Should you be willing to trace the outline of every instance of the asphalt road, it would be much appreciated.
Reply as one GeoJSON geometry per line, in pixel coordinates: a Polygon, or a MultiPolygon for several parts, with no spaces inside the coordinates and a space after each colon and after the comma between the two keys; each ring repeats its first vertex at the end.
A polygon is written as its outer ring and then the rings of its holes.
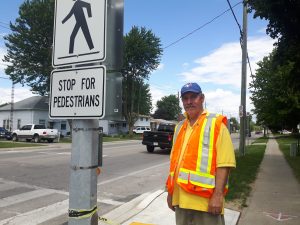
{"type": "MultiPolygon", "coordinates": [[[[0,225],[9,224],[45,224],[64,224],[67,220],[70,164],[71,152],[71,144],[52,143],[45,146],[27,149],[4,149],[0,150],[0,225]]],[[[103,167],[97,183],[99,216],[121,205],[146,192],[153,192],[164,187],[168,171],[169,155],[168,150],[161,150],[157,147],[152,154],[148,153],[140,141],[127,141],[123,142],[118,142],[104,143],[103,156],[103,167]]],[[[239,142],[238,135],[233,134],[232,138],[235,148],[238,148],[239,142]]],[[[255,138],[255,136],[245,142],[250,143],[255,138]]]]}
{"type": "MultiPolygon", "coordinates": [[[[69,185],[69,168],[71,152],[71,144],[58,144],[54,143],[44,147],[38,147],[38,149],[26,149],[0,150],[0,225],[4,224],[8,221],[18,221],[18,218],[22,218],[22,224],[26,224],[26,219],[28,219],[28,224],[32,224],[32,217],[39,216],[41,224],[61,224],[66,220],[67,204],[69,185]],[[42,211],[51,211],[52,204],[56,209],[51,218],[48,212],[43,219],[42,211]],[[33,214],[27,217],[26,214],[33,214]]],[[[139,141],[124,142],[104,143],[102,172],[98,178],[98,198],[99,214],[104,214],[114,208],[146,192],[152,192],[164,187],[165,180],[167,176],[169,156],[168,151],[158,149],[152,154],[147,153],[145,146],[139,141]]]]}

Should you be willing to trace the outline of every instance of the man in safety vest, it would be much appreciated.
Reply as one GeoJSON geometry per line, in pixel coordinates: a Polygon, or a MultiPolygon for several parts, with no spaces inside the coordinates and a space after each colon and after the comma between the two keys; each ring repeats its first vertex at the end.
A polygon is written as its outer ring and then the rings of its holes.
{"type": "Polygon", "coordinates": [[[225,225],[224,218],[224,197],[228,190],[228,179],[230,169],[236,166],[234,150],[230,135],[226,126],[228,120],[224,116],[211,113],[203,109],[204,96],[198,83],[188,83],[181,88],[181,97],[184,108],[186,112],[186,119],[180,122],[176,128],[174,134],[172,151],[170,157],[170,172],[166,184],[168,192],[167,200],[169,208],[175,211],[177,225],[225,225]]]}

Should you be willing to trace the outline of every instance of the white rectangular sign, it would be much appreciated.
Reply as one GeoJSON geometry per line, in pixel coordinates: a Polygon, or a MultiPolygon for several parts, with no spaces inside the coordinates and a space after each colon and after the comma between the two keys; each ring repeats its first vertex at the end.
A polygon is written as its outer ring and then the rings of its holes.
{"type": "Polygon", "coordinates": [[[56,0],[55,5],[55,16],[53,38],[53,48],[52,61],[53,67],[82,63],[87,63],[97,61],[105,61],[106,52],[106,35],[107,5],[107,0],[56,0]]]}
{"type": "Polygon", "coordinates": [[[105,94],[106,70],[104,66],[96,66],[98,67],[78,68],[52,71],[51,78],[51,95],[49,107],[50,115],[49,113],[50,118],[69,118],[80,119],[103,118],[105,113],[105,94]]]}

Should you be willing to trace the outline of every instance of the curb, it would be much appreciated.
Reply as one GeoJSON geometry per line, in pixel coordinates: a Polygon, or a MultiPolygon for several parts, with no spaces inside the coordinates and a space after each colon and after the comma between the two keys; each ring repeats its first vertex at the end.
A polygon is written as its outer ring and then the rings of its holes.
{"type": "MultiPolygon", "coordinates": [[[[132,218],[138,214],[146,208],[158,197],[165,192],[162,190],[158,190],[158,191],[151,193],[148,192],[141,195],[126,203],[115,209],[104,215],[102,216],[105,218],[117,224],[121,224],[127,221],[132,218]]],[[[107,225],[107,224],[100,221],[99,220],[99,225],[107,225]]]]}
{"type": "MultiPolygon", "coordinates": [[[[166,224],[170,225],[175,224],[175,217],[174,213],[167,207],[166,200],[166,192],[163,190],[159,190],[152,193],[145,193],[113,210],[102,216],[110,223],[106,223],[99,221],[98,225],[105,225],[109,224],[120,225],[147,224],[155,224],[157,225],[166,224]]],[[[224,210],[225,216],[225,225],[237,225],[241,212],[225,208],[224,210]]]]}

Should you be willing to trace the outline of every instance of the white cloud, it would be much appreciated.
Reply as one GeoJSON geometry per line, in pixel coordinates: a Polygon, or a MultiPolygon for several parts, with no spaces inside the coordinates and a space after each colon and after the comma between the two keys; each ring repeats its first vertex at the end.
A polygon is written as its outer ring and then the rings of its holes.
{"type": "MultiPolygon", "coordinates": [[[[241,83],[240,79],[241,75],[241,57],[242,53],[240,45],[237,41],[233,43],[228,43],[224,44],[219,48],[215,50],[210,54],[204,57],[196,59],[194,62],[198,65],[188,71],[181,74],[180,75],[185,82],[192,81],[203,83],[209,83],[221,85],[231,85],[234,87],[240,87],[241,83]]],[[[261,60],[272,51],[273,47],[274,40],[268,37],[254,37],[248,39],[248,53],[250,60],[251,66],[253,73],[257,67],[257,62],[261,60]]],[[[250,73],[248,70],[248,82],[250,78],[250,73]]]]}
{"type": "MultiPolygon", "coordinates": [[[[15,88],[14,93],[14,102],[17,102],[30,97],[34,96],[31,91],[27,88],[26,88],[18,87],[20,88],[15,88]]],[[[11,88],[0,88],[0,94],[1,92],[0,100],[0,104],[7,103],[11,102],[11,88]]]]}
{"type": "Polygon", "coordinates": [[[159,64],[159,66],[157,68],[157,70],[163,70],[165,65],[163,63],[159,64]]]}
{"type": "Polygon", "coordinates": [[[152,103],[153,108],[151,113],[154,113],[156,109],[156,103],[159,99],[160,101],[162,97],[166,96],[166,94],[165,90],[162,89],[155,85],[151,85],[150,87],[150,91],[152,98],[152,103]]]}
{"type": "Polygon", "coordinates": [[[190,64],[186,62],[182,64],[183,69],[184,68],[187,68],[189,65],[190,64]]]}
{"type": "MultiPolygon", "coordinates": [[[[236,94],[231,91],[220,89],[216,89],[215,91],[211,91],[205,92],[205,104],[208,111],[225,115],[229,118],[234,117],[238,119],[239,115],[240,95],[241,94],[236,94]]],[[[249,101],[247,104],[246,108],[248,112],[253,108],[253,104],[252,106],[249,101]]]]}

